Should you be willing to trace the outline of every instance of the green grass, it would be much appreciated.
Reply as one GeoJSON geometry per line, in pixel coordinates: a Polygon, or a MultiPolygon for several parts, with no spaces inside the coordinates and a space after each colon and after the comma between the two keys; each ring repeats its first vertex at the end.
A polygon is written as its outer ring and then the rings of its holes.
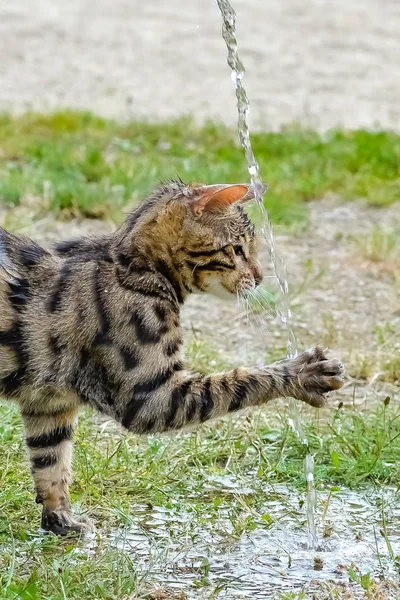
{"type": "MultiPolygon", "coordinates": [[[[97,520],[98,534],[89,542],[38,535],[40,509],[34,502],[33,487],[24,448],[22,422],[15,406],[0,403],[0,600],[125,600],[137,598],[186,598],[186,591],[198,598],[230,598],[229,591],[235,584],[235,570],[228,576],[215,575],[213,561],[221,551],[234,555],[248,537],[278,530],[281,519],[295,536],[305,531],[305,505],[304,448],[288,426],[283,403],[273,403],[265,410],[248,412],[231,419],[223,419],[194,432],[144,438],[123,434],[118,427],[88,412],[83,415],[76,433],[75,477],[71,495],[75,511],[86,511],[97,520]],[[169,597],[159,590],[173,574],[188,583],[169,597]],[[131,530],[147,544],[144,551],[127,545],[131,530]],[[200,548],[191,563],[186,554],[192,549],[200,548]],[[168,515],[164,528],[156,524],[162,515],[168,515]],[[232,490],[222,484],[226,480],[232,483],[232,490]],[[182,544],[177,556],[175,543],[182,544]],[[126,541],[124,548],[114,540],[126,541]]],[[[55,218],[82,216],[120,220],[124,212],[143,197],[159,179],[176,176],[206,183],[249,180],[234,131],[212,123],[198,129],[189,119],[163,124],[112,122],[87,113],[66,111],[47,116],[30,114],[15,118],[5,115],[0,118],[0,204],[15,210],[16,228],[24,211],[34,220],[52,211],[55,218]]],[[[307,218],[307,203],[332,191],[349,201],[362,197],[371,205],[386,205],[400,199],[400,136],[393,133],[344,132],[334,131],[322,136],[314,132],[294,129],[275,133],[257,134],[252,138],[263,176],[271,186],[265,201],[273,221],[288,224],[302,222],[307,218]]],[[[345,498],[349,490],[382,492],[400,489],[400,409],[398,392],[389,400],[376,392],[373,406],[328,409],[317,412],[303,407],[302,421],[314,458],[320,517],[331,498],[345,498]]],[[[379,383],[400,382],[397,323],[376,326],[377,347],[362,355],[357,348],[353,375],[365,379],[378,373],[379,383]]],[[[382,505],[376,511],[383,515],[381,536],[387,543],[379,591],[371,573],[347,565],[348,578],[365,598],[379,600],[400,597],[399,589],[389,596],[384,589],[393,579],[386,568],[398,569],[398,558],[391,550],[392,507],[382,505]]],[[[377,226],[366,237],[352,240],[354,251],[395,278],[399,276],[397,234],[377,226]]],[[[210,338],[193,331],[186,344],[187,359],[200,373],[230,368],[229,359],[210,338]]],[[[304,283],[294,289],[294,297],[301,296],[324,275],[306,263],[304,283]]],[[[314,598],[353,598],[349,590],[326,582],[314,598]]],[[[339,330],[332,314],[326,311],[322,315],[326,331],[324,344],[337,344],[339,330]]],[[[269,596],[275,600],[313,599],[306,589],[269,596]]],[[[334,530],[337,523],[320,524],[320,532],[334,530]]]]}
{"type": "MultiPolygon", "coordinates": [[[[24,449],[22,422],[15,406],[0,403],[0,598],[11,600],[103,600],[147,598],[153,600],[195,598],[223,599],[235,585],[235,570],[228,566],[223,577],[215,573],[214,558],[228,547],[227,556],[253,535],[279,530],[281,520],[297,538],[305,529],[305,494],[304,459],[306,450],[288,426],[286,409],[282,403],[276,402],[261,410],[248,411],[233,418],[222,419],[192,432],[160,436],[139,437],[123,433],[117,426],[88,411],[82,416],[75,438],[74,481],[71,494],[75,512],[86,511],[96,519],[98,531],[90,546],[86,542],[38,535],[40,508],[35,504],[31,478],[24,449]],[[147,543],[144,551],[128,545],[116,547],[115,540],[125,543],[131,531],[147,543]],[[163,595],[171,573],[186,583],[170,595],[163,595]],[[164,514],[169,515],[164,528],[153,524],[164,514]],[[191,548],[195,549],[196,560],[186,558],[191,548]],[[182,543],[178,557],[171,546],[182,543]],[[231,490],[221,483],[227,480],[235,485],[231,490]]],[[[344,498],[350,489],[356,494],[382,493],[382,505],[376,505],[379,537],[389,540],[386,530],[395,531],[396,521],[392,514],[396,506],[386,506],[383,501],[385,489],[397,490],[397,507],[400,493],[400,400],[398,392],[392,399],[378,394],[372,406],[332,408],[318,411],[302,406],[302,421],[315,461],[315,477],[319,503],[318,515],[327,507],[327,521],[319,524],[319,532],[336,532],[336,521],[330,520],[332,497],[344,498]]],[[[389,542],[386,550],[380,557],[384,564],[382,582],[377,581],[376,571],[359,571],[346,560],[345,577],[369,600],[392,600],[400,591],[397,587],[391,596],[385,587],[395,586],[393,570],[399,569],[399,557],[391,551],[389,542]],[[393,573],[386,572],[389,563],[393,573]]],[[[192,331],[185,346],[188,362],[203,372],[230,368],[230,364],[210,339],[192,331]]],[[[271,600],[327,598],[352,599],[356,597],[334,584],[322,583],[317,595],[299,590],[292,594],[269,593],[271,600]]],[[[376,331],[380,345],[391,343],[394,329],[384,325],[376,331]]],[[[288,563],[292,558],[283,541],[288,563]]],[[[345,505],[339,523],[346,513],[345,505]]]]}
{"type": "MultiPolygon", "coordinates": [[[[268,507],[270,502],[281,502],[295,529],[304,526],[304,482],[303,461],[305,450],[287,424],[287,414],[278,403],[274,409],[250,412],[238,418],[221,420],[196,432],[170,436],[141,438],[123,434],[113,424],[103,425],[88,411],[82,418],[76,435],[75,480],[72,489],[72,499],[76,510],[86,509],[96,518],[99,531],[90,551],[84,543],[37,535],[40,508],[34,503],[31,480],[24,453],[22,424],[16,408],[6,403],[0,409],[0,599],[59,600],[82,598],[88,600],[125,599],[131,597],[152,597],[145,595],[160,581],[159,560],[167,567],[172,561],[164,537],[147,526],[138,506],[151,513],[154,507],[174,514],[166,529],[172,538],[195,546],[205,532],[232,545],[256,530],[261,531],[275,526],[275,516],[271,516],[268,507]],[[148,556],[145,566],[134,549],[118,549],[110,543],[110,532],[117,529],[122,540],[131,527],[138,529],[149,541],[148,556]],[[229,477],[238,485],[237,493],[231,494],[209,482],[220,477],[229,477]],[[279,491],[282,485],[291,492],[288,496],[279,491]],[[252,494],[241,493],[245,488],[252,488],[252,494]]],[[[400,487],[400,409],[398,403],[382,400],[370,413],[338,408],[323,415],[307,409],[306,431],[316,462],[316,480],[320,498],[326,498],[329,490],[340,496],[341,489],[369,486],[378,490],[385,486],[400,487]]],[[[209,591],[208,598],[217,598],[225,583],[211,584],[208,578],[210,567],[205,556],[203,562],[192,569],[196,576],[191,588],[204,587],[209,591]]]]}
{"type": "Polygon", "coordinates": [[[387,262],[391,260],[396,261],[400,263],[400,247],[399,242],[400,232],[386,229],[379,225],[374,226],[369,234],[355,238],[355,242],[358,247],[360,254],[366,259],[375,262],[387,262]]]}
{"type": "MultiPolygon", "coordinates": [[[[97,217],[112,216],[126,205],[143,197],[159,179],[178,175],[187,180],[210,183],[248,181],[248,176],[235,132],[221,125],[209,123],[199,129],[188,119],[156,124],[139,122],[117,123],[88,113],[64,111],[50,115],[28,114],[14,118],[7,115],[0,116],[0,202],[15,206],[31,196],[44,197],[53,211],[97,217]]],[[[324,135],[311,131],[293,129],[275,133],[260,133],[253,136],[254,149],[260,163],[261,171],[270,188],[265,200],[273,221],[288,223],[305,219],[306,203],[333,191],[348,200],[363,198],[372,205],[387,205],[400,199],[400,136],[390,132],[332,131],[324,135]]]]}

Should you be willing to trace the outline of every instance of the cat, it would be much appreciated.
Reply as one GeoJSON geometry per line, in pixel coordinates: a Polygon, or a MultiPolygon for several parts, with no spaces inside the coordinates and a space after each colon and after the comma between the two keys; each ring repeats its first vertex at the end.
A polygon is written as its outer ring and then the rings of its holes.
{"type": "Polygon", "coordinates": [[[60,535],[90,530],[94,527],[87,517],[73,515],[69,498],[71,478],[72,438],[80,407],[89,405],[112,417],[130,431],[139,434],[162,432],[200,423],[250,406],[259,405],[279,396],[296,398],[316,407],[324,405],[326,393],[343,385],[343,366],[338,359],[328,359],[319,346],[293,359],[285,359],[267,367],[240,368],[216,375],[202,375],[186,370],[181,357],[182,334],[180,326],[180,308],[191,292],[206,292],[234,297],[256,287],[262,279],[254,227],[243,209],[245,203],[255,197],[250,185],[195,185],[176,180],[161,184],[125,221],[117,231],[107,236],[82,238],[59,243],[51,250],[46,250],[29,238],[12,234],[0,228],[0,395],[19,404],[25,427],[37,502],[43,504],[41,527],[60,535]]]}

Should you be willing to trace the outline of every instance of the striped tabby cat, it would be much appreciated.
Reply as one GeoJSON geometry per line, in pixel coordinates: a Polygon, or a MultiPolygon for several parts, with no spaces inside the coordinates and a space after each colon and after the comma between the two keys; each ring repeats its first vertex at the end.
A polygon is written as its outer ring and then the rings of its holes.
{"type": "Polygon", "coordinates": [[[62,535],[70,531],[91,530],[89,519],[72,515],[68,491],[71,480],[72,437],[80,406],[89,405],[114,418],[130,431],[141,434],[159,432],[203,422],[249,406],[259,405],[279,396],[291,396],[317,407],[325,403],[325,393],[343,386],[343,367],[337,359],[327,359],[319,347],[291,360],[284,360],[267,367],[241,368],[225,373],[205,376],[187,371],[181,358],[180,308],[191,292],[209,292],[228,295],[242,294],[258,285],[262,278],[253,226],[244,213],[242,204],[254,197],[252,187],[245,185],[187,185],[179,180],[162,185],[138,208],[129,215],[119,230],[109,236],[78,239],[57,244],[53,251],[47,251],[30,239],[0,230],[0,394],[19,403],[24,421],[38,503],[43,504],[42,527],[62,535]]]}

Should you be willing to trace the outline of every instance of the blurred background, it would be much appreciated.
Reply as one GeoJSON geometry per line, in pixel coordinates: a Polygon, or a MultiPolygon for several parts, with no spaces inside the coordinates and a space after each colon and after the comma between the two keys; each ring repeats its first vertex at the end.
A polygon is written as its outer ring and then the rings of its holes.
{"type": "MultiPolygon", "coordinates": [[[[200,0],[182,1],[98,0],[95,4],[87,0],[16,0],[0,2],[0,109],[19,111],[27,109],[48,110],[63,107],[86,108],[107,117],[164,119],[188,114],[200,120],[211,119],[234,125],[235,117],[232,89],[227,83],[226,51],[220,33],[220,16],[215,2],[200,0]]],[[[238,34],[242,56],[248,71],[246,83],[251,100],[253,124],[260,128],[276,129],[285,124],[296,122],[325,130],[333,126],[399,128],[400,49],[398,42],[400,23],[400,4],[394,0],[338,0],[333,3],[325,1],[275,0],[237,0],[238,34]]]]}
{"type": "MultiPolygon", "coordinates": [[[[287,404],[284,400],[187,432],[143,438],[126,434],[113,423],[87,411],[77,427],[72,498],[75,511],[87,511],[97,521],[98,533],[92,540],[63,541],[38,533],[39,516],[23,444],[23,427],[17,408],[0,400],[0,598],[11,600],[136,600],[234,600],[399,600],[400,548],[400,4],[398,0],[234,0],[240,53],[247,70],[245,82],[251,104],[252,141],[268,191],[264,201],[274,226],[277,248],[287,267],[295,329],[301,350],[319,343],[344,360],[347,383],[321,411],[297,406],[315,463],[318,545],[316,553],[307,549],[304,459],[306,449],[288,423],[287,404]]],[[[221,32],[221,18],[215,0],[68,0],[0,0],[0,226],[31,236],[47,247],[57,240],[112,231],[163,177],[212,183],[249,181],[245,160],[237,138],[235,97],[221,32]]],[[[202,374],[285,357],[287,331],[275,316],[277,288],[264,247],[265,296],[243,307],[208,297],[192,296],[183,308],[186,364],[202,374]]]]}

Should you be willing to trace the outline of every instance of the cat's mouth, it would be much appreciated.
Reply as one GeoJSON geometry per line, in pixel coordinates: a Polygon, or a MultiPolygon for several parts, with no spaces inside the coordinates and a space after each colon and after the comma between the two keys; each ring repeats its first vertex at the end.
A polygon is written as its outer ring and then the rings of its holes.
{"type": "Polygon", "coordinates": [[[251,278],[248,277],[241,279],[237,287],[237,292],[241,295],[245,296],[256,288],[258,284],[255,278],[251,278]]]}

